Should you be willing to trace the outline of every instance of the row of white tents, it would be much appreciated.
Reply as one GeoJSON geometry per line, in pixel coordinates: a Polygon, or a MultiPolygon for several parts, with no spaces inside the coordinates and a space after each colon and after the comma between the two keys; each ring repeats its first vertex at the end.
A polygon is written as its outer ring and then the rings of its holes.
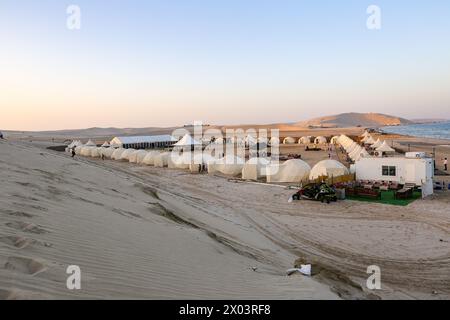
{"type": "MultiPolygon", "coordinates": [[[[364,146],[359,145],[359,144],[347,136],[345,135],[340,135],[335,141],[335,143],[341,145],[344,149],[350,158],[355,162],[363,158],[369,158],[371,157],[369,153],[364,146]]],[[[361,141],[371,149],[374,150],[374,154],[377,156],[381,156],[388,153],[393,153],[396,151],[388,145],[386,141],[382,142],[379,138],[375,141],[371,135],[366,130],[362,136],[361,141]]]]}
{"type": "Polygon", "coordinates": [[[283,144],[297,144],[295,143],[307,145],[313,143],[318,145],[321,144],[327,144],[328,142],[327,138],[323,136],[319,136],[313,139],[313,137],[311,136],[304,136],[297,140],[295,138],[291,137],[287,137],[283,140],[283,144]]]}
{"type": "Polygon", "coordinates": [[[201,152],[168,152],[152,151],[118,148],[110,146],[106,143],[98,147],[91,141],[83,145],[80,141],[74,141],[68,147],[66,151],[70,153],[73,147],[75,150],[75,154],[87,157],[112,159],[118,161],[125,161],[138,164],[159,167],[165,167],[188,170],[192,172],[199,172],[199,166],[206,166],[208,173],[220,173],[229,176],[235,177],[240,176],[244,179],[249,180],[257,180],[265,178],[267,182],[276,182],[297,183],[308,180],[314,180],[320,177],[331,176],[336,177],[349,174],[349,170],[340,162],[333,160],[324,160],[319,162],[311,168],[309,164],[302,160],[298,159],[292,159],[280,164],[273,162],[265,158],[252,158],[247,161],[241,158],[228,155],[222,158],[218,159],[201,152]]]}

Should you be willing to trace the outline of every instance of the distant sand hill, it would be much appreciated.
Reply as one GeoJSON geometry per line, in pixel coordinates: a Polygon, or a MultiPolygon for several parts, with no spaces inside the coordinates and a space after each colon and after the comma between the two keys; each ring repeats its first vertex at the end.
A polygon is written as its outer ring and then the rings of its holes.
{"type": "Polygon", "coordinates": [[[394,125],[400,125],[411,124],[412,121],[398,117],[383,114],[375,113],[344,113],[336,115],[321,117],[297,123],[294,125],[301,127],[353,127],[357,126],[366,127],[376,127],[394,125]]]}

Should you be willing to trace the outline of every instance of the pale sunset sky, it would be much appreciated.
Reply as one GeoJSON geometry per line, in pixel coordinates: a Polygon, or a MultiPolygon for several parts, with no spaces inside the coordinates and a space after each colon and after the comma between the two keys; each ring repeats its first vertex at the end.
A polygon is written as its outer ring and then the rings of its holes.
{"type": "Polygon", "coordinates": [[[98,127],[139,127],[180,125],[198,120],[215,124],[294,122],[314,117],[345,112],[380,112],[408,118],[450,118],[450,2],[446,0],[415,1],[395,0],[311,0],[307,1],[297,0],[129,0],[0,0],[0,130],[44,130],[98,127]],[[370,30],[366,27],[367,7],[373,4],[381,7],[381,30],[370,30]],[[70,30],[66,27],[67,7],[73,4],[81,8],[81,30],[70,30]]]}

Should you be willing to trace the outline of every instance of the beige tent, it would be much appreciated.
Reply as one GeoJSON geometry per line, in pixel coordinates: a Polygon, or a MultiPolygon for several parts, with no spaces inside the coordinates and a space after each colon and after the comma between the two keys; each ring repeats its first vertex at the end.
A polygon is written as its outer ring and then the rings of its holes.
{"type": "Polygon", "coordinates": [[[319,136],[315,138],[314,143],[315,144],[325,144],[327,143],[327,139],[326,138],[322,136],[319,136]]]}
{"type": "Polygon", "coordinates": [[[170,155],[170,152],[163,152],[165,153],[160,153],[160,154],[155,156],[154,159],[154,166],[157,167],[167,167],[170,155]]]}
{"type": "Polygon", "coordinates": [[[242,178],[248,180],[256,180],[262,177],[266,177],[266,169],[267,167],[270,163],[270,161],[265,158],[250,158],[245,164],[242,170],[242,178]]]}
{"type": "Polygon", "coordinates": [[[81,147],[80,155],[85,157],[89,157],[91,156],[91,152],[94,148],[95,149],[97,148],[92,146],[88,146],[84,145],[86,146],[81,147]]]}
{"type": "Polygon", "coordinates": [[[145,157],[144,158],[142,162],[142,164],[149,165],[153,166],[154,165],[154,161],[156,156],[159,156],[160,152],[156,151],[149,151],[145,157]]]}
{"type": "Polygon", "coordinates": [[[268,183],[299,183],[307,179],[311,168],[305,161],[298,159],[293,159],[287,161],[282,164],[272,164],[268,166],[266,171],[268,183]]]}
{"type": "Polygon", "coordinates": [[[298,140],[299,145],[300,144],[310,144],[311,142],[311,136],[304,136],[302,137],[298,140]]]}
{"type": "Polygon", "coordinates": [[[349,170],[341,163],[335,160],[323,160],[316,164],[311,170],[309,177],[310,181],[324,176],[331,177],[336,177],[349,174],[349,170]]]}
{"type": "Polygon", "coordinates": [[[142,163],[143,160],[147,154],[147,152],[143,150],[135,150],[129,157],[129,162],[131,163],[135,163],[139,164],[142,163]]]}
{"type": "Polygon", "coordinates": [[[283,144],[295,144],[295,139],[291,137],[287,137],[283,140],[283,144]]]}
{"type": "Polygon", "coordinates": [[[384,141],[380,147],[376,148],[376,151],[384,153],[393,153],[396,151],[388,145],[386,141],[384,141]]]}
{"type": "Polygon", "coordinates": [[[110,148],[101,148],[100,151],[100,155],[104,155],[104,157],[110,159],[112,155],[115,150],[116,149],[110,148]]]}
{"type": "Polygon", "coordinates": [[[101,156],[101,148],[93,147],[91,150],[90,156],[94,158],[100,158],[101,156]]]}
{"type": "Polygon", "coordinates": [[[338,142],[339,136],[335,136],[331,138],[330,143],[333,144],[338,144],[338,142]]]}
{"type": "Polygon", "coordinates": [[[271,137],[269,141],[269,144],[272,145],[279,145],[280,141],[281,140],[277,137],[271,137]]]}
{"type": "Polygon", "coordinates": [[[199,171],[199,166],[203,166],[204,165],[208,166],[210,162],[211,163],[215,163],[214,162],[215,159],[210,155],[205,153],[206,154],[200,153],[195,153],[190,164],[189,165],[189,170],[194,173],[200,172],[199,171]]]}
{"type": "Polygon", "coordinates": [[[136,150],[131,148],[129,149],[125,149],[125,151],[123,151],[120,157],[120,160],[129,161],[129,158],[132,153],[136,151],[136,150]]]}
{"type": "Polygon", "coordinates": [[[374,148],[375,149],[381,146],[382,145],[382,141],[378,138],[376,142],[370,146],[372,147],[370,148],[374,148]]]}
{"type": "Polygon", "coordinates": [[[189,167],[192,161],[192,157],[193,153],[189,152],[184,152],[180,154],[174,151],[175,152],[171,152],[168,161],[168,167],[170,168],[185,169],[189,169],[189,167]]]}
{"type": "Polygon", "coordinates": [[[242,170],[244,166],[244,160],[238,157],[229,156],[225,156],[225,157],[218,160],[213,161],[208,164],[208,173],[214,173],[219,172],[226,175],[235,176],[242,174],[242,170]]]}
{"type": "Polygon", "coordinates": [[[116,149],[115,149],[111,156],[111,159],[116,160],[120,160],[121,158],[122,153],[127,150],[122,148],[118,148],[116,149]]]}

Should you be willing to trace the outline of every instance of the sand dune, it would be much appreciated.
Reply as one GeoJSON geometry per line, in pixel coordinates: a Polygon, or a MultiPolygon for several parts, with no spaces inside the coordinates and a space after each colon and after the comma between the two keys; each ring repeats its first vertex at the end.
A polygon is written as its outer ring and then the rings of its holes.
{"type": "Polygon", "coordinates": [[[323,298],[332,299],[339,298],[327,286],[309,278],[298,276],[286,277],[284,271],[292,265],[295,256],[285,253],[275,244],[261,236],[254,239],[278,258],[266,260],[264,252],[256,252],[238,238],[232,239],[219,230],[208,229],[178,211],[197,210],[199,203],[192,205],[192,209],[180,207],[157,188],[147,186],[132,174],[115,170],[102,164],[80,159],[72,160],[64,155],[54,154],[29,146],[0,142],[0,174],[2,185],[0,196],[0,299],[142,298],[160,299],[165,298],[244,298],[248,299],[271,298],[323,298]],[[82,271],[82,288],[79,292],[66,289],[67,265],[79,265],[82,271]]]}
{"type": "Polygon", "coordinates": [[[297,126],[304,127],[314,126],[331,127],[338,127],[340,128],[362,126],[360,127],[377,127],[395,125],[400,125],[411,124],[412,122],[406,119],[388,115],[376,113],[343,113],[337,115],[327,116],[296,123],[297,126]]]}

